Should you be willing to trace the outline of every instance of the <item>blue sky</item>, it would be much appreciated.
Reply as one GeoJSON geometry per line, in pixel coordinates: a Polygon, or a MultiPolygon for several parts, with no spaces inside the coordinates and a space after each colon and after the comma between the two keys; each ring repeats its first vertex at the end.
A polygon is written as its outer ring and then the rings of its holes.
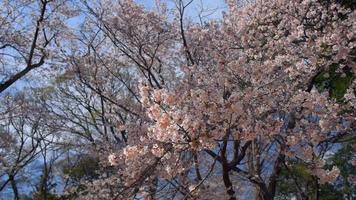
{"type": "MultiPolygon", "coordinates": [[[[224,0],[194,0],[192,4],[188,7],[187,11],[187,15],[193,19],[193,20],[197,20],[198,18],[198,14],[201,7],[203,6],[205,10],[209,10],[210,11],[206,13],[212,14],[207,17],[207,19],[218,19],[222,17],[222,11],[226,10],[226,5],[224,0]]],[[[147,8],[150,9],[154,8],[156,0],[134,0],[138,3],[143,5],[147,8]]],[[[162,2],[167,4],[170,9],[174,6],[174,0],[159,0],[162,2]]]]}
{"type": "MultiPolygon", "coordinates": [[[[207,11],[202,14],[206,17],[202,20],[220,19],[222,16],[222,12],[226,9],[226,5],[224,0],[194,0],[192,4],[187,8],[186,12],[186,16],[195,22],[199,22],[198,14],[202,7],[207,11]]],[[[13,93],[16,92],[16,89],[20,89],[26,86],[35,84],[33,82],[41,82],[38,77],[31,77],[31,73],[33,75],[39,72],[38,70],[34,70],[18,81],[9,88],[2,94],[0,94],[0,97],[6,95],[7,92],[13,93]]],[[[138,3],[144,5],[148,9],[154,9],[156,0],[134,0],[138,3]]],[[[82,17],[76,17],[67,21],[68,23],[73,25],[73,29],[78,23],[82,17]]],[[[174,8],[174,0],[160,0],[161,2],[166,3],[169,8],[174,8]]]]}

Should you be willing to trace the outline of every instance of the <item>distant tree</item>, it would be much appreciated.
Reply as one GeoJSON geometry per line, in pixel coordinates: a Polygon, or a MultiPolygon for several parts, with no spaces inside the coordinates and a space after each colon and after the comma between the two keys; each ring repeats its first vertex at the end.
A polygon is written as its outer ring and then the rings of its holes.
{"type": "Polygon", "coordinates": [[[40,109],[36,108],[31,98],[24,93],[20,93],[13,98],[9,97],[2,103],[0,108],[2,113],[0,127],[1,132],[0,137],[0,173],[1,177],[0,188],[0,194],[8,185],[13,191],[14,199],[19,199],[21,195],[18,186],[18,177],[25,172],[25,169],[39,157],[40,151],[38,147],[44,138],[40,137],[41,128],[40,123],[42,122],[43,118],[39,115],[40,109]],[[36,109],[38,113],[31,114],[36,109]]]}

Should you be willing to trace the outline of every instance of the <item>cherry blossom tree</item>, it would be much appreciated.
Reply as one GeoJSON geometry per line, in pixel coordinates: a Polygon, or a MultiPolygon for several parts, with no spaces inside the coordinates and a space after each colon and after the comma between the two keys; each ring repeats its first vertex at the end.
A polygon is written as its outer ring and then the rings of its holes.
{"type": "Polygon", "coordinates": [[[10,96],[5,99],[1,107],[2,116],[0,126],[1,130],[0,157],[0,169],[1,177],[0,193],[10,186],[13,192],[14,199],[19,199],[22,195],[19,187],[20,177],[26,177],[26,172],[30,165],[34,163],[41,153],[40,148],[43,144],[48,142],[51,138],[51,132],[47,130],[42,126],[44,119],[40,109],[34,102],[33,98],[24,93],[20,93],[13,97],[10,96]]]}
{"type": "Polygon", "coordinates": [[[70,1],[59,1],[47,0],[29,1],[5,0],[0,3],[1,10],[0,13],[0,60],[1,64],[0,75],[0,93],[2,92],[31,71],[44,65],[54,63],[58,61],[56,57],[56,52],[58,52],[58,45],[56,48],[55,40],[57,40],[57,45],[62,42],[63,38],[68,37],[70,34],[66,20],[78,14],[75,9],[75,7],[71,7],[70,1]],[[47,59],[51,61],[46,63],[47,59]]]}
{"type": "Polygon", "coordinates": [[[113,165],[120,165],[119,161],[124,159],[126,168],[123,173],[130,188],[150,178],[153,168],[162,179],[173,179],[181,173],[192,171],[197,181],[190,180],[190,186],[183,195],[193,198],[195,192],[198,198],[205,194],[204,187],[205,176],[201,174],[199,160],[204,152],[221,165],[221,175],[229,199],[236,199],[230,173],[238,173],[255,186],[257,199],[272,199],[275,194],[276,182],[286,157],[307,162],[310,171],[320,183],[334,181],[340,171],[335,167],[328,171],[323,169],[324,164],[323,157],[330,148],[330,141],[334,141],[341,137],[354,133],[355,113],[341,111],[353,109],[354,93],[353,84],[349,84],[351,96],[347,97],[346,104],[339,104],[326,93],[316,90],[314,78],[334,65],[343,73],[354,73],[354,40],[355,24],[353,20],[355,13],[334,2],[302,1],[295,2],[285,1],[259,1],[240,9],[234,1],[228,1],[229,11],[222,22],[210,22],[204,27],[193,25],[185,28],[182,22],[185,5],[183,1],[178,1],[178,10],[179,26],[183,52],[187,59],[186,64],[180,67],[185,78],[174,88],[156,88],[142,83],[140,95],[142,103],[150,120],[147,124],[147,132],[140,133],[140,140],[129,140],[129,144],[122,152],[109,157],[113,165]]]}
{"type": "MultiPolygon", "coordinates": [[[[226,0],[227,9],[221,19],[204,20],[200,11],[197,22],[189,16],[189,8],[196,2],[192,0],[156,1],[153,9],[148,9],[132,0],[106,1],[69,1],[40,1],[19,6],[55,6],[31,21],[36,34],[23,33],[34,48],[28,52],[27,44],[19,42],[14,45],[8,41],[8,34],[0,31],[1,59],[4,72],[9,70],[8,64],[16,64],[28,71],[46,63],[55,67],[58,63],[66,67],[51,71],[52,76],[46,85],[31,89],[34,98],[27,103],[38,109],[35,116],[22,114],[13,120],[19,120],[36,117],[39,127],[40,142],[32,137],[35,142],[33,159],[40,154],[47,161],[58,149],[69,154],[61,162],[68,160],[68,167],[74,166],[69,160],[74,159],[73,163],[83,163],[86,158],[95,164],[95,176],[83,176],[74,183],[66,185],[64,198],[81,199],[254,199],[268,200],[275,198],[284,170],[293,171],[297,162],[310,177],[315,192],[311,198],[320,199],[319,189],[322,185],[338,181],[340,172],[339,165],[327,163],[328,158],[340,149],[345,141],[353,141],[356,129],[355,66],[355,12],[352,6],[342,4],[338,1],[299,0],[295,1],[281,0],[245,1],[226,0]],[[78,25],[73,28],[66,23],[65,19],[79,14],[78,25]],[[42,135],[47,133],[54,138],[47,140],[42,135]],[[24,59],[14,59],[15,54],[24,59]]],[[[298,199],[309,199],[309,195],[296,179],[291,183],[295,185],[298,199]]],[[[0,20],[11,32],[17,26],[9,23],[13,16],[2,14],[0,20]]],[[[40,195],[46,195],[50,171],[38,189],[40,195]]],[[[22,70],[4,76],[10,80],[15,78],[22,70]]],[[[57,163],[49,161],[44,172],[57,163]]],[[[8,141],[17,142],[12,133],[8,141]]],[[[4,89],[11,85],[4,79],[4,89]]],[[[5,148],[12,146],[0,143],[5,148]]],[[[16,4],[4,3],[10,7],[16,4]]],[[[6,119],[0,121],[8,124],[6,119]]]]}

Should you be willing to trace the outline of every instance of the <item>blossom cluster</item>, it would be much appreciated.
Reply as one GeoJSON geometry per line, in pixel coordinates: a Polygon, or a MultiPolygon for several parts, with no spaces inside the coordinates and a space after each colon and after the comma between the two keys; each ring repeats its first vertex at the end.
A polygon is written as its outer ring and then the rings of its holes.
{"type": "MultiPolygon", "coordinates": [[[[268,0],[254,3],[239,9],[232,1],[228,1],[230,9],[221,21],[212,21],[203,26],[193,25],[188,27],[184,38],[189,45],[183,46],[183,51],[195,56],[188,57],[189,63],[180,65],[179,73],[183,75],[181,80],[173,86],[157,87],[148,81],[143,81],[139,87],[141,101],[147,117],[147,132],[140,133],[139,140],[131,139],[130,143],[122,152],[126,165],[139,170],[143,162],[154,165],[158,176],[167,178],[172,177],[183,171],[191,169],[195,161],[193,156],[205,151],[210,152],[221,149],[221,143],[232,141],[239,144],[254,144],[248,151],[252,154],[256,154],[256,161],[246,167],[259,163],[277,163],[282,154],[291,159],[296,159],[306,162],[315,176],[319,177],[321,183],[334,181],[339,174],[339,170],[335,167],[329,171],[319,166],[322,159],[320,146],[341,134],[348,133],[356,119],[353,112],[341,112],[346,106],[338,104],[326,91],[318,91],[315,85],[315,79],[321,72],[328,71],[331,66],[336,65],[342,70],[349,68],[355,73],[355,67],[352,54],[356,47],[355,38],[356,26],[354,21],[355,13],[334,2],[325,2],[310,0],[289,1],[285,0],[276,1],[268,0]]],[[[351,84],[344,97],[350,107],[354,107],[355,84],[351,84]]],[[[260,177],[262,174],[248,174],[252,177],[260,177]]],[[[249,157],[243,157],[247,162],[249,157]]]]}

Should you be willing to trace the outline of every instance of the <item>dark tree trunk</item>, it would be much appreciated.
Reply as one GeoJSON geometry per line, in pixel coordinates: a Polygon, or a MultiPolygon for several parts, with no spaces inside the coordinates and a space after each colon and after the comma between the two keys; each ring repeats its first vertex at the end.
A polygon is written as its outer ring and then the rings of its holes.
{"type": "Polygon", "coordinates": [[[14,200],[19,200],[20,198],[19,199],[19,194],[16,182],[13,175],[9,175],[9,179],[14,195],[14,200]]]}

